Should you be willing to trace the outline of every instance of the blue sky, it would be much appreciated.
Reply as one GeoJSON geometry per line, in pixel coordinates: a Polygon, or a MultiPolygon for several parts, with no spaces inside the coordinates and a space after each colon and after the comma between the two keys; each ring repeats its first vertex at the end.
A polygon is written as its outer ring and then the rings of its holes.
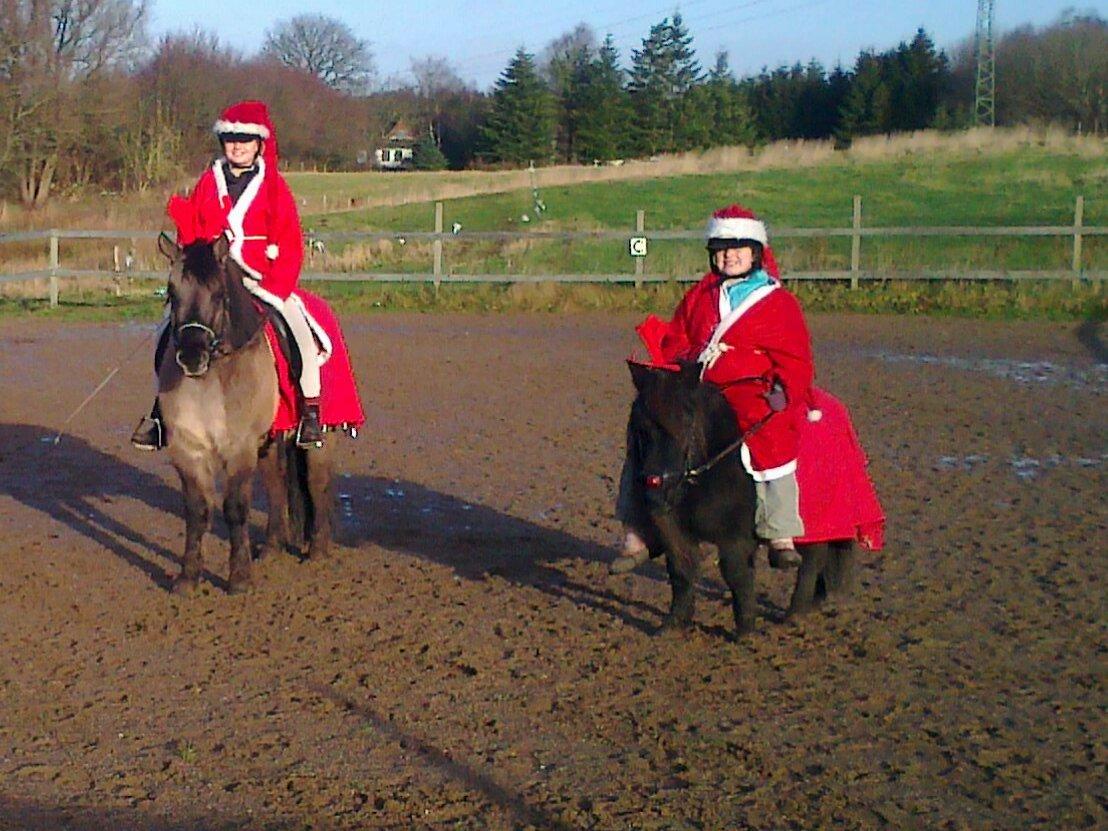
{"type": "MultiPolygon", "coordinates": [[[[561,0],[553,3],[528,0],[483,0],[479,3],[414,0],[384,4],[341,0],[270,0],[243,5],[239,20],[221,31],[210,22],[226,20],[227,0],[151,0],[151,32],[155,35],[198,27],[219,32],[221,42],[249,56],[262,45],[266,31],[276,23],[308,11],[336,17],[371,44],[380,77],[407,78],[410,59],[432,55],[448,59],[462,77],[482,89],[491,88],[518,46],[539,53],[551,40],[584,21],[601,37],[612,32],[625,66],[652,26],[679,9],[689,29],[702,66],[710,67],[719,48],[729,51],[731,69],[740,77],[762,69],[816,58],[829,68],[839,62],[849,66],[862,48],[887,49],[908,38],[922,25],[941,48],[951,48],[974,32],[977,0],[687,0],[677,4],[663,0],[561,0]]],[[[998,33],[1026,24],[1040,26],[1051,22],[1066,8],[1095,9],[1095,4],[1046,0],[995,0],[994,26],[998,33]]]]}

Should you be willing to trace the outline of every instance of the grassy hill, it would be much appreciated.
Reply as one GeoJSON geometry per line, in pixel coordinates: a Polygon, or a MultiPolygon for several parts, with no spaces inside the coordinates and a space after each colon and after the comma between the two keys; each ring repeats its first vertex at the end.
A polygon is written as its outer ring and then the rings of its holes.
{"type": "MultiPolygon", "coordinates": [[[[1013,147],[934,148],[873,159],[836,155],[817,165],[550,186],[537,188],[546,210],[537,215],[531,188],[444,200],[444,227],[457,223],[465,230],[557,231],[562,230],[633,229],[636,209],[645,210],[647,229],[701,229],[711,208],[738,201],[754,208],[773,227],[850,227],[853,193],[862,195],[864,226],[948,225],[1071,225],[1077,195],[1085,196],[1084,221],[1086,225],[1108,225],[1108,154],[1102,144],[1062,150],[1029,142],[1013,147]]],[[[1070,266],[1072,239],[984,237],[978,238],[864,240],[863,267],[874,269],[912,268],[1063,269],[1070,266]]],[[[624,272],[630,267],[622,241],[574,242],[515,241],[499,243],[449,243],[446,248],[447,269],[454,272],[581,273],[624,272]]],[[[412,231],[433,229],[433,203],[429,201],[307,216],[305,224],[317,231],[412,231]]],[[[349,270],[427,270],[429,246],[385,242],[333,245],[327,267],[349,270]]],[[[780,240],[774,245],[786,270],[841,269],[849,266],[849,240],[780,240]]],[[[702,270],[704,258],[701,244],[655,241],[647,265],[648,273],[683,276],[702,270]]],[[[1108,269],[1108,248],[1100,238],[1085,239],[1085,267],[1108,269]]]]}
{"type": "MultiPolygon", "coordinates": [[[[508,171],[420,173],[288,174],[308,229],[317,232],[386,231],[395,236],[381,240],[328,239],[326,253],[313,252],[307,271],[427,273],[433,252],[430,242],[400,238],[404,232],[433,230],[434,202],[444,202],[444,226],[471,231],[632,231],[636,210],[645,210],[647,230],[699,230],[713,208],[736,201],[751,206],[774,228],[850,227],[854,193],[863,196],[863,226],[1070,225],[1077,195],[1085,196],[1084,224],[1108,226],[1108,141],[1051,132],[1001,130],[870,138],[841,153],[826,143],[780,143],[751,154],[738,147],[603,167],[561,167],[508,171]],[[546,210],[535,212],[536,192],[546,210]]],[[[919,282],[858,292],[809,283],[794,286],[812,308],[905,311],[955,310],[972,314],[1105,317],[1104,286],[1054,281],[1050,284],[930,285],[919,282]]],[[[331,285],[322,290],[345,305],[366,308],[671,308],[681,286],[657,285],[640,291],[582,287],[473,286],[439,294],[424,286],[331,285]]],[[[862,268],[874,272],[921,269],[1070,269],[1072,253],[1071,237],[863,238],[862,268]]],[[[596,274],[633,272],[625,241],[465,240],[463,236],[444,245],[444,265],[448,274],[596,274]]],[[[58,200],[36,215],[0,209],[0,232],[36,227],[165,229],[164,192],[123,197],[58,200]]],[[[849,238],[797,239],[776,238],[773,245],[785,272],[849,269],[849,238]]],[[[652,240],[646,273],[686,279],[702,273],[707,261],[700,241],[652,240]]],[[[112,242],[76,241],[63,244],[62,265],[109,270],[113,261],[112,242]]],[[[46,267],[43,244],[0,245],[0,270],[23,271],[46,267]]],[[[1108,239],[1085,237],[1083,263],[1088,270],[1108,271],[1108,239]]],[[[139,269],[162,267],[152,242],[131,241],[139,269]]],[[[103,293],[87,283],[79,289],[90,303],[103,302],[103,293]]],[[[21,284],[0,285],[4,295],[25,293],[21,284]]]]}

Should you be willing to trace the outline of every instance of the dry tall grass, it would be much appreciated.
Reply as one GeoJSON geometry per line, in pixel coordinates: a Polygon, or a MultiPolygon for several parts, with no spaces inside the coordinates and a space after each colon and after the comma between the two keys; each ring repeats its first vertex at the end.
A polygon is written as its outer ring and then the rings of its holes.
{"type": "MultiPolygon", "coordinates": [[[[861,138],[847,151],[835,151],[831,141],[779,141],[752,152],[744,147],[726,147],[598,166],[562,165],[528,170],[383,173],[293,173],[288,176],[305,214],[345,210],[354,207],[378,207],[435,201],[530,188],[680,176],[884,161],[911,155],[1007,153],[1030,145],[1095,159],[1108,156],[1108,143],[1103,138],[1072,135],[1054,127],[1022,127],[1018,128],[979,128],[957,133],[928,132],[861,138]]],[[[171,188],[126,196],[92,195],[56,198],[39,212],[29,213],[16,206],[0,204],[0,232],[54,227],[69,228],[154,230],[167,227],[163,206],[171,188]]],[[[175,183],[180,190],[191,182],[175,183]]]]}

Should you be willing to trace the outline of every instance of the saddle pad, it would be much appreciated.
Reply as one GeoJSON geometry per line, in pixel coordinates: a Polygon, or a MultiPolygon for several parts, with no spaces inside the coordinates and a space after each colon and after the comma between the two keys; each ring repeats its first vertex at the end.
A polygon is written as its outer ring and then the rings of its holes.
{"type": "MultiPolygon", "coordinates": [[[[347,349],[338,319],[323,299],[303,289],[297,289],[296,293],[303,301],[309,313],[328,335],[332,343],[332,352],[329,358],[321,367],[321,391],[320,402],[321,424],[329,428],[360,427],[365,419],[347,349]]],[[[278,406],[272,429],[273,433],[295,428],[299,422],[298,395],[296,383],[290,378],[288,363],[279,345],[271,324],[267,323],[265,329],[274,356],[279,386],[278,406]]]]}

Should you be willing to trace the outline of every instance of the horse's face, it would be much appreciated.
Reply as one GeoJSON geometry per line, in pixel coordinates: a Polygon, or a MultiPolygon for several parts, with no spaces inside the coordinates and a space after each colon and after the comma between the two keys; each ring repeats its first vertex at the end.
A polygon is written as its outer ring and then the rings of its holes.
{"type": "Polygon", "coordinates": [[[656,506],[673,505],[679,501],[689,483],[684,473],[703,459],[703,432],[697,414],[693,392],[698,381],[697,365],[675,372],[630,364],[638,394],[631,411],[630,430],[638,463],[638,470],[647,502],[656,506]]]}
{"type": "Polygon", "coordinates": [[[171,267],[168,285],[168,294],[170,305],[170,323],[177,363],[188,377],[204,376],[224,339],[228,321],[228,305],[226,271],[227,243],[221,236],[215,243],[194,243],[179,249],[171,255],[171,267]]]}

